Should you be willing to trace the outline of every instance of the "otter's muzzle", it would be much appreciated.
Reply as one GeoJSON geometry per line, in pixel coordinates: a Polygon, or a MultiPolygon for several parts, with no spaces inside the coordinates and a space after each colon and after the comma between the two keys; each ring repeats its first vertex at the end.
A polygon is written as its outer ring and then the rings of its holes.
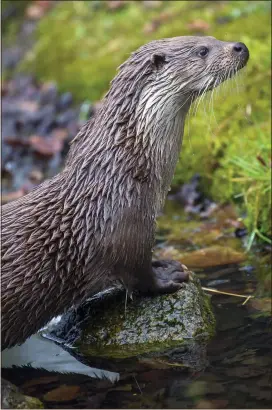
{"type": "Polygon", "coordinates": [[[231,49],[233,56],[234,56],[240,60],[241,67],[244,67],[246,64],[249,58],[249,51],[245,44],[241,42],[236,42],[238,43],[233,43],[231,47],[232,47],[232,51],[231,49]]]}

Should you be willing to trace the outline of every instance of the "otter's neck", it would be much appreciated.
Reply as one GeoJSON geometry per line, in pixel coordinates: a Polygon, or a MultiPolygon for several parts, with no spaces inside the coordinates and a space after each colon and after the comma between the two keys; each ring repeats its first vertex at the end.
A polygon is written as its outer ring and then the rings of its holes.
{"type": "Polygon", "coordinates": [[[180,151],[186,115],[189,109],[191,100],[185,95],[181,98],[179,93],[166,87],[153,85],[148,83],[144,87],[132,88],[126,92],[117,87],[118,82],[113,85],[105,98],[100,109],[85,127],[72,146],[66,168],[75,190],[79,189],[93,195],[101,194],[107,197],[117,198],[113,202],[121,206],[130,206],[138,189],[139,195],[138,201],[141,201],[141,185],[149,186],[149,206],[155,205],[152,211],[156,213],[159,211],[171,182],[180,151]]]}

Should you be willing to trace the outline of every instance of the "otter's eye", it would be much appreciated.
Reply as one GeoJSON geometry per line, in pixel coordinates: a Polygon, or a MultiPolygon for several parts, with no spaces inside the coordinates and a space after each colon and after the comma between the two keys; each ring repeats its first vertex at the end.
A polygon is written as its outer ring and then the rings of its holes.
{"type": "Polygon", "coordinates": [[[151,60],[156,69],[158,69],[162,67],[165,63],[166,62],[165,55],[161,53],[156,53],[151,56],[151,60]]]}
{"type": "Polygon", "coordinates": [[[209,51],[210,50],[206,47],[202,47],[198,52],[198,54],[200,57],[204,57],[207,56],[207,55],[209,51]]]}

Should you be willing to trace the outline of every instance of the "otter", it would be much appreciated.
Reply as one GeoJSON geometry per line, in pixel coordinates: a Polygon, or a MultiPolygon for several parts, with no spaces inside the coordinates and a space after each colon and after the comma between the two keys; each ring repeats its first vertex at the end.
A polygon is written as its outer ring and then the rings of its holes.
{"type": "Polygon", "coordinates": [[[210,37],[185,36],[152,41],[138,49],[120,67],[99,109],[82,128],[72,142],[64,168],[59,174],[43,183],[25,196],[2,207],[2,349],[22,343],[54,317],[117,281],[121,281],[130,293],[134,288],[147,293],[176,292],[188,278],[188,274],[183,265],[174,261],[152,261],[156,218],[163,205],[170,186],[180,151],[186,114],[195,99],[234,75],[245,66],[249,57],[249,51],[243,43],[226,42],[210,37]]]}

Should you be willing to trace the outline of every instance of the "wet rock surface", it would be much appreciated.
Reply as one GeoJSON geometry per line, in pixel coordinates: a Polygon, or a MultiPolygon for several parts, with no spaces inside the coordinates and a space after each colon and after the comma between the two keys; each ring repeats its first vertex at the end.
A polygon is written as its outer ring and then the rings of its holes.
{"type": "Polygon", "coordinates": [[[1,381],[1,407],[4,409],[35,409],[44,408],[42,403],[36,398],[28,396],[23,395],[18,388],[6,380],[2,378],[1,381]]]}
{"type": "Polygon", "coordinates": [[[198,280],[192,273],[192,278],[180,291],[170,295],[164,295],[153,297],[144,297],[135,293],[132,300],[126,300],[126,292],[120,289],[110,291],[102,297],[91,299],[78,308],[67,313],[56,327],[50,330],[49,336],[56,340],[62,340],[73,349],[69,353],[84,357],[84,362],[97,367],[101,367],[111,371],[134,370],[152,366],[156,363],[168,363],[167,367],[176,364],[200,369],[205,367],[205,345],[214,333],[215,321],[209,302],[209,298],[203,294],[198,280]]]}

